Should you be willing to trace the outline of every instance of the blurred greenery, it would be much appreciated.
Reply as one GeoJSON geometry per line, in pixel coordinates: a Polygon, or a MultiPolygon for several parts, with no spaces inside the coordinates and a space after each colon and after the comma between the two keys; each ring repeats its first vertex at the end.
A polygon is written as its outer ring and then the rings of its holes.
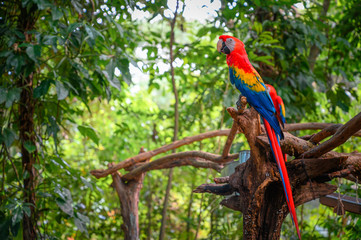
{"type": "MultiPolygon", "coordinates": [[[[36,142],[24,142],[27,152],[36,154],[35,170],[37,175],[36,198],[37,230],[41,239],[109,239],[122,238],[119,200],[110,186],[110,177],[97,180],[89,174],[90,169],[105,168],[109,162],[118,162],[138,153],[142,145],[147,151],[172,142],[174,116],[172,88],[169,67],[170,19],[175,8],[175,1],[143,1],[72,0],[60,1],[38,0],[0,1],[0,114],[1,172],[0,239],[20,239],[22,235],[22,221],[24,214],[30,215],[29,203],[24,202],[22,181],[28,177],[22,165],[19,118],[20,94],[25,88],[18,83],[33,73],[32,83],[36,142]],[[23,12],[32,13],[34,21],[31,30],[21,25],[23,12]]],[[[250,59],[265,81],[275,86],[286,105],[287,122],[325,122],[344,123],[361,111],[360,101],[361,37],[360,0],[319,1],[271,0],[219,1],[211,0],[200,3],[196,1],[181,1],[175,32],[175,76],[180,99],[180,117],[179,138],[231,126],[232,121],[225,111],[225,107],[234,106],[239,93],[230,85],[224,56],[217,53],[215,45],[220,34],[230,34],[244,41],[250,59]]],[[[219,206],[221,198],[207,194],[192,194],[191,190],[202,183],[209,182],[219,174],[210,170],[181,167],[175,169],[168,214],[167,239],[242,239],[242,214],[219,206]]],[[[304,239],[361,239],[361,224],[359,215],[347,213],[343,216],[337,216],[328,208],[313,202],[297,208],[298,216],[303,219],[301,229],[304,239]]],[[[167,182],[165,170],[157,170],[146,173],[139,205],[140,239],[157,239],[160,226],[162,200],[167,182]]],[[[182,147],[179,151],[200,149],[214,153],[220,152],[224,139],[209,139],[182,147]]],[[[343,181],[339,188],[340,193],[352,196],[361,196],[354,182],[343,181]]],[[[360,139],[352,138],[336,150],[345,152],[360,151],[360,139]]],[[[282,239],[297,239],[289,216],[282,227],[282,239]]],[[[246,150],[247,146],[244,136],[237,136],[232,151],[246,150]]],[[[296,135],[308,134],[312,131],[302,131],[296,135]]]]}

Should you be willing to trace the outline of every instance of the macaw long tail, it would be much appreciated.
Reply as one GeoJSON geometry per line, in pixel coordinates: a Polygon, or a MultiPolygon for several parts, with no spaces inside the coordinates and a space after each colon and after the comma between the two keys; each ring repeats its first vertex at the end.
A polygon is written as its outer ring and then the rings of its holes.
{"type": "Polygon", "coordinates": [[[263,120],[270,143],[271,149],[274,156],[279,169],[282,180],[284,190],[286,198],[286,200],[291,216],[296,228],[299,239],[301,239],[296,212],[293,199],[292,192],[286,167],[281,148],[280,149],[279,141],[275,133],[267,121],[268,120],[263,119],[263,120]]]}

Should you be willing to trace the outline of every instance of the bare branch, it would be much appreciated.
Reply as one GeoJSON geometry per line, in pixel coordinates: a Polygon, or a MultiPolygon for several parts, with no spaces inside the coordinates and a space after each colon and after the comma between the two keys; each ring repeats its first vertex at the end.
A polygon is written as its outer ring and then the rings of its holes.
{"type": "Polygon", "coordinates": [[[332,125],[335,125],[332,123],[323,123],[311,122],[309,123],[289,123],[285,124],[284,132],[285,131],[289,131],[308,130],[318,130],[323,129],[332,125]]]}
{"type": "Polygon", "coordinates": [[[229,183],[229,176],[224,177],[214,178],[214,182],[217,184],[225,183],[229,183]]]}
{"type": "Polygon", "coordinates": [[[144,172],[156,169],[161,169],[174,167],[187,165],[191,165],[195,167],[210,168],[214,169],[219,172],[222,168],[220,164],[228,162],[238,158],[239,154],[234,154],[223,157],[219,155],[213,154],[207,152],[197,151],[188,151],[186,152],[174,153],[142,165],[139,166],[123,176],[122,175],[122,179],[129,180],[144,172]]]}
{"type": "MultiPolygon", "coordinates": [[[[284,133],[284,140],[281,140],[280,143],[281,144],[282,152],[286,153],[292,156],[296,156],[296,157],[302,154],[306,151],[310,149],[315,146],[313,144],[300,138],[296,137],[289,133],[285,132],[284,133]]],[[[265,148],[270,148],[268,139],[266,135],[260,135],[262,136],[257,136],[257,142],[263,146],[265,148]]]]}
{"type": "MultiPolygon", "coordinates": [[[[231,131],[230,129],[226,129],[222,130],[218,130],[212,131],[189,137],[187,137],[156,149],[136,155],[136,156],[129,158],[107,169],[102,169],[92,170],[91,174],[98,178],[106,177],[108,175],[120,169],[129,167],[135,164],[143,161],[149,158],[151,158],[157,155],[180,147],[186,145],[191,144],[197,141],[201,141],[204,139],[216,137],[221,136],[229,136],[231,131]]],[[[285,124],[285,131],[310,130],[316,130],[321,129],[335,125],[331,123],[297,123],[295,124],[285,124]]],[[[229,112],[232,117],[236,118],[237,114],[237,110],[232,108],[229,112]]],[[[359,131],[354,134],[354,136],[361,136],[361,131],[359,131]]],[[[238,134],[243,132],[239,131],[238,130],[238,134]]]]}
{"type": "Polygon", "coordinates": [[[157,159],[157,160],[150,162],[146,164],[143,164],[126,174],[122,176],[122,179],[127,181],[135,178],[141,174],[148,171],[158,169],[163,169],[177,167],[181,166],[190,165],[197,168],[211,168],[219,172],[221,171],[222,167],[222,165],[220,165],[214,162],[208,161],[203,160],[197,157],[189,157],[173,158],[169,158],[167,155],[166,157],[157,159]]]}
{"type": "Polygon", "coordinates": [[[224,157],[225,157],[229,154],[232,144],[233,141],[237,133],[238,127],[238,123],[235,121],[233,121],[233,124],[229,134],[223,150],[222,155],[224,157]]]}
{"type": "Polygon", "coordinates": [[[242,199],[240,196],[234,195],[228,198],[223,199],[220,203],[220,205],[222,205],[233,210],[244,212],[242,208],[242,203],[241,205],[242,199]]]}
{"type": "Polygon", "coordinates": [[[180,147],[186,145],[190,144],[196,141],[200,141],[204,139],[220,136],[228,136],[230,131],[229,129],[225,130],[220,130],[212,131],[204,133],[190,137],[186,137],[182,139],[163,146],[154,150],[148,151],[127,159],[107,169],[91,170],[91,174],[98,178],[106,177],[108,175],[120,169],[128,167],[134,164],[145,160],[153,157],[157,155],[180,147]]]}
{"type": "Polygon", "coordinates": [[[322,141],[324,139],[334,134],[335,134],[338,129],[338,128],[342,126],[342,124],[335,124],[333,125],[332,125],[323,129],[319,132],[315,134],[310,137],[309,141],[313,143],[318,143],[322,141]]]}
{"type": "Polygon", "coordinates": [[[313,180],[311,184],[309,181],[306,185],[303,185],[295,190],[293,196],[294,194],[294,202],[296,207],[310,201],[332,193],[337,190],[337,187],[333,185],[325,183],[321,183],[313,182],[313,180]]]}
{"type": "MultiPolygon", "coordinates": [[[[333,125],[338,125],[339,127],[339,124],[327,123],[322,123],[313,122],[309,123],[293,123],[285,124],[285,126],[284,131],[293,132],[291,131],[308,130],[319,130],[324,129],[328,127],[332,128],[333,125]]],[[[352,136],[361,137],[361,131],[358,131],[352,136]]]]}
{"type": "Polygon", "coordinates": [[[234,191],[230,184],[225,184],[221,185],[217,184],[203,184],[194,189],[193,192],[198,193],[204,193],[206,192],[218,195],[231,195],[234,191]]]}
{"type": "Polygon", "coordinates": [[[288,173],[289,171],[290,180],[292,185],[304,184],[304,183],[314,179],[317,179],[318,182],[325,182],[330,181],[329,174],[342,169],[344,164],[348,157],[346,156],[341,156],[339,157],[322,158],[300,159],[296,159],[286,164],[288,173]]]}
{"type": "Polygon", "coordinates": [[[358,132],[361,128],[361,112],[358,114],[345,124],[341,127],[339,127],[337,131],[333,136],[333,137],[319,145],[309,150],[301,156],[302,158],[317,157],[322,155],[328,152],[347,141],[354,133],[358,132]]]}

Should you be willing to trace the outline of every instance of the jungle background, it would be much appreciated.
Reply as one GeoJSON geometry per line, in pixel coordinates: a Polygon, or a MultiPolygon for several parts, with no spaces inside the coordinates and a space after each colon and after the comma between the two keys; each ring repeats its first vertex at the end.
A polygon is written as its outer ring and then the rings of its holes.
{"type": "MultiPolygon", "coordinates": [[[[111,178],[94,179],[89,172],[138,154],[141,145],[147,150],[154,149],[178,139],[213,130],[231,128],[232,120],[225,110],[228,106],[234,106],[239,94],[229,82],[225,57],[216,51],[218,36],[222,34],[233,35],[244,42],[251,62],[266,82],[275,86],[285,103],[288,123],[311,122],[344,123],[361,111],[361,84],[360,79],[361,59],[361,1],[353,0],[295,1],[291,0],[251,1],[178,1],[156,1],[122,1],[74,0],[58,1],[36,0],[0,1],[0,115],[1,171],[0,239],[21,239],[23,235],[24,219],[36,215],[36,231],[39,238],[50,239],[118,239],[123,237],[119,212],[119,200],[111,186],[111,178]]],[[[157,170],[146,173],[139,204],[140,239],[159,239],[162,221],[165,239],[242,239],[242,214],[220,206],[221,197],[208,194],[192,194],[195,187],[221,175],[210,169],[198,169],[186,166],[167,170],[157,170]],[[165,198],[168,202],[167,211],[162,211],[165,198]],[[170,192],[166,194],[167,185],[170,192]]],[[[359,215],[348,213],[340,217],[316,200],[297,208],[303,239],[361,239],[361,223],[359,215]]],[[[213,138],[182,147],[182,150],[200,150],[219,153],[226,138],[213,138]]],[[[357,183],[344,181],[334,181],[340,193],[355,197],[361,196],[357,183]]],[[[282,226],[282,239],[297,239],[289,216],[282,226]]],[[[361,151],[360,139],[354,137],[338,149],[346,152],[361,151]]],[[[243,136],[238,136],[230,153],[247,150],[247,142],[243,136]]],[[[301,131],[299,135],[309,134],[313,131],[301,131]]]]}

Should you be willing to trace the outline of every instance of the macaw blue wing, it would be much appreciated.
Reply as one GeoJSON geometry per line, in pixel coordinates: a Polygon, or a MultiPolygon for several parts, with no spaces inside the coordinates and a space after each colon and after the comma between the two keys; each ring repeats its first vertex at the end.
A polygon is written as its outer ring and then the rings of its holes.
{"type": "Polygon", "coordinates": [[[276,111],[271,98],[268,92],[266,87],[258,73],[254,71],[247,73],[242,69],[237,68],[235,65],[230,68],[230,78],[232,83],[232,79],[236,87],[247,99],[248,103],[257,110],[257,111],[263,118],[267,120],[278,136],[283,140],[283,134],[276,115],[276,111]]]}

